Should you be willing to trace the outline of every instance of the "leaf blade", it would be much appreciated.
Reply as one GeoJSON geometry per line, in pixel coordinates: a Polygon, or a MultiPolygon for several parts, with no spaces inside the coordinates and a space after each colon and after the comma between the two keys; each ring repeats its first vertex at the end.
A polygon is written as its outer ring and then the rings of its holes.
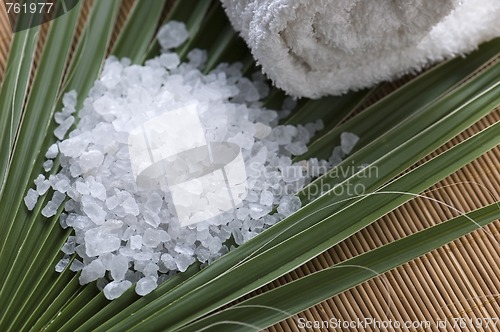
{"type": "Polygon", "coordinates": [[[178,330],[183,332],[192,331],[241,331],[251,325],[263,329],[349,289],[359,284],[419,257],[477,229],[477,225],[484,226],[500,217],[500,207],[495,203],[444,222],[340,263],[321,271],[314,273],[252,298],[178,330]],[[242,324],[233,324],[223,322],[237,322],[242,324]],[[471,219],[477,223],[471,223],[471,219]]]}

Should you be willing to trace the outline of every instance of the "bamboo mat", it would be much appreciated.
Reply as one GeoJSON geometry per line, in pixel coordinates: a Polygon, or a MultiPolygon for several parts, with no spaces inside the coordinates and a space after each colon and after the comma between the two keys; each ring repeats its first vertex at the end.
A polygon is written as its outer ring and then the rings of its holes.
{"type": "MultiPolygon", "coordinates": [[[[483,229],[476,231],[424,256],[392,270],[269,328],[270,332],[281,331],[440,331],[500,331],[500,321],[495,329],[482,329],[470,323],[486,318],[498,318],[500,314],[500,246],[499,241],[500,221],[496,221],[483,229]],[[429,322],[431,327],[387,328],[374,326],[347,328],[300,328],[302,322],[339,320],[343,322],[355,322],[366,318],[381,321],[393,321],[419,323],[429,322]],[[461,327],[453,327],[453,318],[473,319],[461,327]],[[446,327],[436,326],[437,321],[449,320],[446,327]]],[[[250,295],[260,293],[327,267],[458,215],[455,209],[467,212],[498,201],[500,178],[500,149],[497,147],[423,193],[423,197],[416,198],[304,265],[250,295]]],[[[486,127],[500,120],[500,109],[497,109],[427,157],[428,160],[486,127]]],[[[0,81],[3,76],[11,33],[4,11],[0,9],[0,81]]],[[[126,0],[121,11],[113,37],[115,39],[134,1],[126,0]]],[[[370,102],[374,102],[396,88],[404,81],[385,84],[370,102]]],[[[85,1],[81,22],[82,24],[92,1],[85,1]]],[[[46,29],[41,30],[41,48],[46,29]]]]}

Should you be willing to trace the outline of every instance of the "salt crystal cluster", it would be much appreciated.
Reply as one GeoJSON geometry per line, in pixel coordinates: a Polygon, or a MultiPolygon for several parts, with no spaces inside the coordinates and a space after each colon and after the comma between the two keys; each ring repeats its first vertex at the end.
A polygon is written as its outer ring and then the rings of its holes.
{"type": "MultiPolygon", "coordinates": [[[[208,264],[229,251],[233,246],[242,244],[300,208],[302,203],[294,194],[322,172],[309,171],[303,164],[292,163],[292,157],[307,152],[307,144],[315,133],[323,127],[321,121],[302,126],[278,125],[278,112],[262,108],[260,100],[266,96],[268,89],[261,74],[250,79],[242,76],[240,64],[222,64],[205,76],[200,70],[206,58],[205,52],[194,49],[188,56],[189,62],[181,63],[177,55],[164,50],[161,55],[146,62],[143,66],[131,64],[128,59],[108,58],[101,75],[84,101],[76,128],[64,139],[66,133],[75,121],[76,94],[72,92],[64,95],[63,110],[54,116],[59,125],[54,134],[60,140],[48,149],[46,156],[50,162],[57,157],[61,167],[58,172],[49,176],[39,175],[35,181],[35,189],[29,189],[24,201],[29,210],[34,209],[39,196],[45,194],[51,186],[51,198],[41,211],[46,218],[60,214],[60,222],[63,228],[72,227],[74,232],[62,249],[65,255],[55,268],[60,272],[69,264],[71,255],[76,254],[69,267],[72,271],[82,271],[79,278],[81,285],[97,280],[108,300],[116,298],[134,284],[138,295],[146,295],[155,289],[160,282],[179,271],[184,271],[196,261],[208,264]],[[186,226],[180,225],[171,193],[165,190],[140,188],[135,180],[130,160],[128,136],[137,125],[166,113],[194,102],[208,142],[230,142],[240,147],[246,170],[246,196],[237,207],[210,219],[186,226]]],[[[160,31],[160,42],[165,49],[179,46],[186,37],[184,24],[172,22],[160,31]]],[[[355,135],[346,134],[335,158],[340,159],[350,152],[356,141],[355,135]]],[[[310,164],[326,167],[331,163],[313,159],[310,164]]],[[[217,204],[218,197],[209,197],[207,204],[217,204]]],[[[191,135],[187,132],[179,141],[191,135]]]]}

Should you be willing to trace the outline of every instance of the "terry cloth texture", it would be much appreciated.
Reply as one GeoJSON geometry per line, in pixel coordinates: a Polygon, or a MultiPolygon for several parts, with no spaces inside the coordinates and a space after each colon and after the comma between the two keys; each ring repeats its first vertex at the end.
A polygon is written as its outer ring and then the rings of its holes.
{"type": "Polygon", "coordinates": [[[431,64],[456,55],[465,54],[475,49],[480,43],[500,36],[500,0],[305,0],[221,0],[233,25],[249,45],[254,57],[274,84],[294,96],[316,98],[330,94],[341,94],[347,91],[368,87],[382,81],[393,79],[408,73],[417,71],[431,64]]]}

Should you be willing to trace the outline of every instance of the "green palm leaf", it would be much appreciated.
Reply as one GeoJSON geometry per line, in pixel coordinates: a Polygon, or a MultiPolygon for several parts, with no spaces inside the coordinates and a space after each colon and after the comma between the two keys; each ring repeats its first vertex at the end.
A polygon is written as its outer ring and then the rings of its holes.
{"type": "Polygon", "coordinates": [[[343,262],[252,298],[227,309],[200,320],[178,331],[238,331],[246,330],[253,331],[265,328],[318,303],[413,259],[418,257],[472,231],[484,226],[500,217],[500,208],[496,203],[447,221],[343,262]]]}

